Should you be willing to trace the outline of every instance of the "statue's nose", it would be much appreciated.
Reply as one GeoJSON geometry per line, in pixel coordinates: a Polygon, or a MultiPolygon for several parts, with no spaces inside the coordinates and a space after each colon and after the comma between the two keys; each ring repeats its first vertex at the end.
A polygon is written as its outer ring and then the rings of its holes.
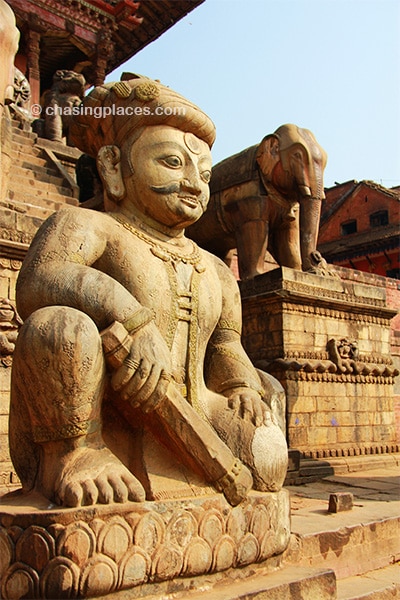
{"type": "Polygon", "coordinates": [[[199,195],[201,192],[200,177],[193,173],[189,177],[182,179],[181,185],[181,189],[188,192],[192,193],[195,195],[199,195]]]}

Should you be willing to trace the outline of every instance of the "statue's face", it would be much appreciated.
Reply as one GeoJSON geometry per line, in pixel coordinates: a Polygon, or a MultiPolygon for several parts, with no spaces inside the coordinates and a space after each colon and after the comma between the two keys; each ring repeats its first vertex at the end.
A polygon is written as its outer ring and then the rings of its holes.
{"type": "Polygon", "coordinates": [[[128,159],[130,175],[124,180],[127,194],[124,202],[133,204],[139,211],[157,223],[172,228],[183,229],[200,218],[205,210],[209,199],[209,182],[211,174],[211,153],[206,143],[192,134],[167,126],[153,126],[147,128],[129,150],[128,159]]]}

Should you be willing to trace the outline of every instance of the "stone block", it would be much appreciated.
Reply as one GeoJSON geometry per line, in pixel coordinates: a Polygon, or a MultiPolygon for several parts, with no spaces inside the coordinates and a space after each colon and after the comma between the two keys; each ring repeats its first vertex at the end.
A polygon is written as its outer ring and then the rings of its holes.
{"type": "Polygon", "coordinates": [[[381,444],[386,444],[390,440],[395,439],[396,433],[395,425],[394,423],[391,425],[382,425],[371,428],[371,440],[376,443],[381,444]]]}
{"type": "Polygon", "coordinates": [[[291,406],[295,404],[296,406],[296,413],[304,414],[305,413],[311,413],[316,411],[317,405],[316,398],[308,396],[304,396],[300,394],[292,396],[294,397],[289,399],[287,403],[291,406]]]}
{"type": "Polygon", "coordinates": [[[338,437],[338,433],[341,429],[337,427],[332,427],[328,428],[324,427],[319,427],[317,428],[312,428],[308,429],[307,433],[308,443],[309,448],[330,448],[335,445],[339,441],[338,437]]]}
{"type": "Polygon", "coordinates": [[[310,420],[311,426],[324,427],[333,427],[350,426],[354,426],[355,424],[354,414],[348,412],[336,411],[331,411],[329,412],[315,412],[310,416],[310,420]]]}
{"type": "Polygon", "coordinates": [[[9,298],[9,293],[10,285],[9,278],[7,277],[0,276],[0,297],[7,298],[9,298]]]}
{"type": "Polygon", "coordinates": [[[1,367],[0,365],[0,392],[8,392],[9,394],[11,383],[11,369],[6,367],[1,367]]]}
{"type": "Polygon", "coordinates": [[[375,420],[379,421],[380,417],[375,413],[369,411],[365,412],[358,411],[354,413],[354,421],[357,426],[372,425],[375,420]]]}
{"type": "Polygon", "coordinates": [[[5,434],[0,434],[0,463],[9,462],[10,460],[9,445],[8,438],[8,434],[3,433],[5,434]]]}
{"type": "Polygon", "coordinates": [[[0,415],[0,435],[8,435],[8,415],[0,415]]]}
{"type": "Polygon", "coordinates": [[[309,427],[310,425],[310,414],[306,413],[302,413],[298,412],[299,413],[292,413],[288,416],[287,421],[288,427],[295,429],[297,427],[309,427]]]}
{"type": "Polygon", "coordinates": [[[17,214],[15,211],[1,207],[0,212],[0,228],[3,228],[8,230],[12,230],[16,229],[16,222],[17,214]]]}
{"type": "Polygon", "coordinates": [[[339,492],[330,494],[329,500],[328,511],[331,513],[336,513],[351,510],[353,506],[353,494],[349,492],[339,492]]]}
{"type": "Polygon", "coordinates": [[[0,415],[8,415],[9,411],[10,401],[10,395],[9,391],[0,391],[0,415]]]}
{"type": "Polygon", "coordinates": [[[304,427],[288,427],[288,437],[289,447],[294,448],[308,446],[308,428],[304,427]]]}
{"type": "Polygon", "coordinates": [[[346,427],[342,426],[337,428],[337,443],[349,443],[353,442],[370,439],[371,429],[365,426],[356,428],[354,427],[346,427]]]}

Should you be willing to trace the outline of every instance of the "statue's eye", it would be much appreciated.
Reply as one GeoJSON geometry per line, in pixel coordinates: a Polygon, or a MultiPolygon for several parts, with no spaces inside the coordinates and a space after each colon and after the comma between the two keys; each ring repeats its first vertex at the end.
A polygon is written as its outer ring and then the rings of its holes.
{"type": "Polygon", "coordinates": [[[182,166],[182,161],[180,157],[175,155],[171,155],[169,156],[163,157],[162,161],[170,167],[174,168],[178,168],[182,166]]]}
{"type": "Polygon", "coordinates": [[[201,172],[201,178],[207,183],[209,183],[211,178],[211,170],[205,170],[201,172]]]}

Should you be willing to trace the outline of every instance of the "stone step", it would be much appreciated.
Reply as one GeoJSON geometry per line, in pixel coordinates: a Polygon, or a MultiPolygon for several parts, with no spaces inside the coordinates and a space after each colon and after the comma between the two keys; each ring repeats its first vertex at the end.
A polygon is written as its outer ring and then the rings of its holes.
{"type": "Polygon", "coordinates": [[[36,166],[43,167],[48,167],[48,161],[44,158],[39,149],[33,147],[31,153],[27,153],[20,149],[13,148],[11,155],[14,163],[20,166],[23,166],[27,168],[36,168],[36,166]]]}
{"type": "Polygon", "coordinates": [[[24,131],[22,130],[18,127],[13,124],[12,125],[12,130],[13,140],[16,142],[24,144],[26,139],[26,141],[30,146],[31,142],[37,139],[37,134],[30,131],[24,131]]]}
{"type": "Polygon", "coordinates": [[[16,194],[22,193],[33,194],[38,197],[48,197],[53,194],[69,197],[73,194],[71,188],[65,187],[62,185],[64,181],[60,176],[58,183],[50,182],[37,179],[27,170],[25,174],[19,177],[10,179],[9,189],[14,191],[16,194]]]}
{"type": "Polygon", "coordinates": [[[8,198],[10,202],[19,206],[27,214],[38,217],[43,219],[48,217],[54,212],[66,206],[78,206],[78,201],[72,197],[62,196],[58,194],[49,194],[46,196],[39,196],[22,192],[16,193],[12,190],[8,190],[8,198]]]}
{"type": "Polygon", "coordinates": [[[39,164],[30,164],[31,157],[28,155],[20,155],[20,158],[16,158],[13,164],[13,168],[19,167],[29,174],[34,173],[34,176],[40,179],[42,179],[48,175],[56,177],[59,177],[59,171],[45,159],[38,157],[32,157],[35,159],[35,163],[39,161],[39,164]]]}
{"type": "Polygon", "coordinates": [[[371,571],[359,576],[351,577],[337,581],[337,600],[393,600],[400,599],[400,564],[394,564],[381,569],[371,571]]]}
{"type": "MultiPolygon", "coordinates": [[[[295,488],[291,488],[292,524],[292,537],[285,557],[286,563],[314,568],[330,568],[334,570],[338,580],[363,574],[373,570],[384,568],[400,560],[400,501],[398,497],[394,500],[390,488],[391,483],[383,480],[376,484],[379,491],[375,493],[365,488],[363,497],[355,497],[352,510],[338,513],[328,513],[329,491],[325,501],[321,501],[322,493],[319,499],[307,497],[304,493],[305,486],[298,488],[299,492],[293,495],[295,488]]],[[[337,482],[324,482],[330,492],[342,491],[337,482]]],[[[354,492],[353,488],[349,487],[347,491],[354,492]]]]}
{"type": "MultiPolygon", "coordinates": [[[[295,566],[285,567],[276,571],[262,574],[257,573],[260,569],[254,564],[255,575],[246,577],[234,572],[227,572],[226,577],[214,584],[212,582],[212,578],[197,581],[192,578],[185,585],[185,580],[176,580],[177,590],[171,594],[161,586],[156,593],[152,593],[153,585],[141,586],[139,590],[134,588],[127,590],[98,597],[97,600],[127,600],[131,599],[156,600],[166,599],[173,600],[298,600],[336,600],[336,582],[334,573],[330,570],[319,570],[294,567],[295,566]],[[193,590],[193,583],[196,587],[193,590]],[[235,575],[239,579],[234,579],[235,575]]],[[[173,583],[168,589],[173,589],[173,583]]]]}
{"type": "Polygon", "coordinates": [[[14,165],[13,168],[13,178],[31,178],[37,181],[53,184],[62,188],[65,181],[64,178],[57,174],[55,169],[38,168],[32,169],[27,169],[26,167],[14,165]]]}
{"type": "Polygon", "coordinates": [[[313,534],[300,535],[295,533],[291,541],[289,552],[294,552],[288,561],[293,564],[316,568],[330,567],[334,570],[338,579],[360,575],[369,571],[383,568],[400,559],[400,515],[398,517],[380,520],[376,519],[366,523],[333,529],[329,528],[325,531],[313,534]]]}
{"type": "Polygon", "coordinates": [[[12,146],[12,150],[20,152],[25,152],[30,154],[32,152],[37,153],[41,151],[35,147],[34,139],[28,139],[24,137],[17,135],[13,135],[12,146]]]}

